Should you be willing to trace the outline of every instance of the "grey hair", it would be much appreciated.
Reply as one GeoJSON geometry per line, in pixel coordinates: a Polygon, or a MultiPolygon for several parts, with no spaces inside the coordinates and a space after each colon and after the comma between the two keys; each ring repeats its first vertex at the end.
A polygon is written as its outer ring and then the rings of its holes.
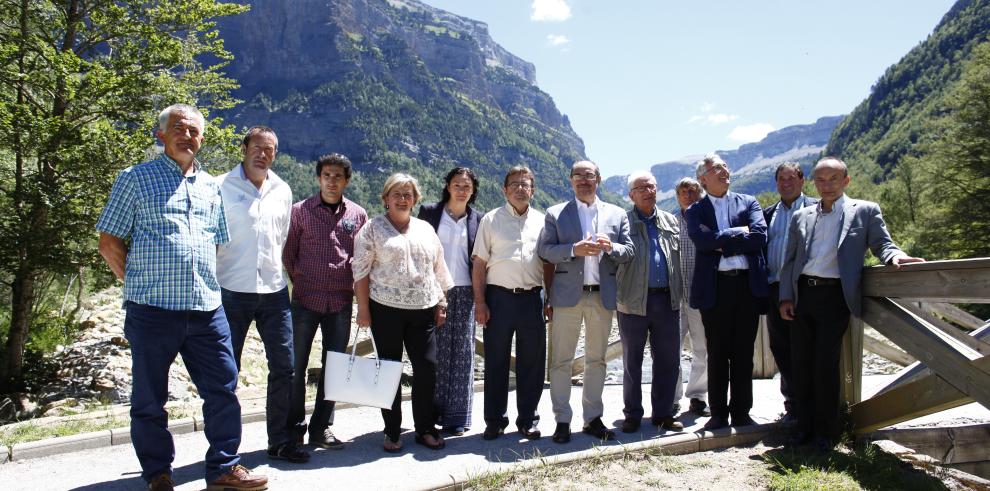
{"type": "Polygon", "coordinates": [[[648,178],[656,184],[656,178],[648,171],[636,171],[627,176],[627,188],[631,189],[635,181],[642,178],[648,178]]]}
{"type": "Polygon", "coordinates": [[[705,157],[696,164],[696,177],[699,178],[704,175],[706,170],[705,167],[706,164],[717,164],[728,165],[717,153],[712,152],[705,155],[705,157]]]}
{"type": "Polygon", "coordinates": [[[188,114],[193,116],[200,121],[200,130],[205,132],[205,118],[199,109],[191,105],[178,103],[168,106],[159,113],[158,120],[159,131],[166,131],[170,115],[177,113],[182,114],[188,114]]]}
{"type": "Polygon", "coordinates": [[[812,172],[812,176],[814,176],[815,172],[819,166],[821,166],[827,163],[834,163],[838,165],[843,171],[843,177],[848,176],[848,167],[846,163],[839,158],[830,156],[827,156],[817,161],[812,172]]]}
{"type": "Polygon", "coordinates": [[[674,185],[675,193],[679,192],[683,188],[693,188],[697,190],[703,197],[704,191],[702,187],[698,181],[690,177],[683,177],[674,185]]]}

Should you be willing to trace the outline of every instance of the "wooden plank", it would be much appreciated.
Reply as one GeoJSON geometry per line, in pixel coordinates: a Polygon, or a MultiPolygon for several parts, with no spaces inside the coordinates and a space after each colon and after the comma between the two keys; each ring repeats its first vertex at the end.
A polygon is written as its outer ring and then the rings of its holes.
{"type": "Polygon", "coordinates": [[[950,303],[935,303],[923,302],[921,307],[944,317],[950,321],[955,323],[965,329],[972,330],[977,329],[989,323],[973,315],[950,303]]]}
{"type": "Polygon", "coordinates": [[[931,302],[982,303],[990,303],[990,259],[976,259],[972,260],[936,261],[904,265],[899,269],[893,266],[879,266],[864,269],[862,285],[864,296],[921,299],[931,302]]]}
{"type": "MultiPolygon", "coordinates": [[[[866,433],[881,428],[973,402],[973,399],[960,391],[940,376],[932,374],[917,379],[886,391],[851,407],[851,420],[853,429],[856,434],[866,433]]],[[[983,357],[973,362],[974,367],[986,371],[990,370],[990,357],[983,357]]]]}
{"type": "MultiPolygon", "coordinates": [[[[915,363],[904,368],[897,374],[896,378],[883,387],[877,390],[875,394],[881,394],[896,387],[932,373],[930,369],[925,365],[919,362],[915,363]]],[[[970,336],[983,340],[990,339],[990,324],[970,333],[970,336]]]]}
{"type": "Polygon", "coordinates": [[[860,402],[862,394],[862,369],[864,344],[863,339],[863,321],[851,315],[848,327],[842,339],[842,350],[840,356],[840,399],[850,404],[860,402]]]}
{"type": "Polygon", "coordinates": [[[897,428],[872,432],[866,437],[871,440],[887,439],[914,450],[919,453],[925,454],[937,459],[943,464],[955,464],[973,462],[982,462],[990,460],[990,446],[985,443],[990,440],[990,423],[960,426],[919,428],[897,428]]]}
{"type": "Polygon", "coordinates": [[[965,345],[983,355],[990,354],[990,344],[968,334],[963,332],[954,326],[938,318],[923,308],[917,302],[899,301],[894,302],[904,308],[916,316],[924,320],[946,334],[965,345]]]}
{"type": "MultiPolygon", "coordinates": [[[[606,363],[622,356],[622,347],[620,339],[608,344],[605,356],[605,361],[606,363]]],[[[576,376],[584,372],[585,368],[585,356],[581,355],[574,359],[572,365],[572,377],[576,376]]]]}
{"type": "Polygon", "coordinates": [[[871,352],[903,367],[914,363],[916,360],[908,354],[897,348],[891,346],[886,343],[865,333],[863,337],[864,348],[871,352]]]}
{"type": "Polygon", "coordinates": [[[888,299],[864,298],[863,313],[864,320],[885,336],[914,357],[928,365],[937,374],[958,389],[990,409],[990,369],[981,369],[970,361],[980,357],[978,353],[941,335],[939,331],[888,299]]]}

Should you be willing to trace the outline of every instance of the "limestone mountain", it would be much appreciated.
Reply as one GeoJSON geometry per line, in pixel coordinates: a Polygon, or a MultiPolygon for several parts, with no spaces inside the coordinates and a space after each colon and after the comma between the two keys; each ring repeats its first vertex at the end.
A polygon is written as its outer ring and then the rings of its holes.
{"type": "MultiPolygon", "coordinates": [[[[483,208],[502,204],[501,185],[505,171],[514,164],[528,164],[538,176],[537,206],[543,207],[570,194],[566,176],[569,163],[584,156],[584,144],[549,95],[537,88],[534,66],[506,51],[491,38],[487,25],[411,0],[255,0],[249,13],[224,20],[218,25],[226,46],[235,56],[226,72],[242,84],[234,95],[246,102],[221,116],[241,127],[257,124],[271,125],[280,135],[280,152],[302,162],[311,162],[322,154],[339,151],[352,159],[357,173],[348,192],[375,208],[382,181],[393,171],[406,171],[420,178],[428,199],[438,199],[442,175],[453,165],[471,166],[483,177],[479,201],[483,208]]],[[[294,184],[297,197],[314,191],[309,163],[302,172],[283,159],[279,168],[283,173],[300,174],[301,184],[294,184]]]]}
{"type": "MultiPolygon", "coordinates": [[[[835,128],[844,116],[820,117],[815,123],[789,126],[770,133],[761,141],[745,144],[734,150],[720,150],[716,151],[728,164],[733,174],[732,190],[754,195],[775,189],[772,173],[778,164],[787,161],[797,161],[807,169],[823,150],[835,128]]],[[[703,153],[653,165],[650,170],[657,180],[659,191],[658,198],[666,209],[675,208],[673,187],[680,178],[687,176],[694,177],[696,162],[702,158],[703,153]]],[[[622,196],[628,195],[626,176],[612,176],[605,181],[605,189],[622,196]]]]}

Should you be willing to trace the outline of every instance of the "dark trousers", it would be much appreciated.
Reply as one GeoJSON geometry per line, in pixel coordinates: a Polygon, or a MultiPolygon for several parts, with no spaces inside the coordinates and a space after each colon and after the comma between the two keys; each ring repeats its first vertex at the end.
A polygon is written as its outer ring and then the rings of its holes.
{"type": "Polygon", "coordinates": [[[175,451],[173,439],[167,428],[168,417],[164,408],[168,394],[168,371],[177,355],[181,353],[186,368],[203,401],[204,432],[209,444],[205,459],[207,482],[212,482],[230,470],[240,459],[237,453],[241,438],[241,409],[236,395],[237,369],[231,344],[230,333],[223,307],[210,311],[174,311],[128,302],[126,306],[125,335],[130,344],[132,358],[131,433],[132,443],[142,468],[142,476],[147,482],[161,474],[171,474],[175,451]]]}
{"type": "Polygon", "coordinates": [[[850,312],[844,298],[841,285],[819,286],[809,286],[799,283],[795,328],[792,334],[792,355],[794,362],[794,389],[799,431],[812,436],[833,440],[839,436],[838,420],[840,375],[839,368],[842,338],[849,325],[850,312]]]}
{"type": "Polygon", "coordinates": [[[293,303],[292,308],[294,359],[294,373],[292,382],[291,401],[289,412],[289,427],[296,438],[301,438],[307,431],[305,420],[305,406],[307,367],[317,327],[322,331],[321,368],[316,397],[314,411],[311,416],[308,431],[310,436],[320,436],[327,427],[333,424],[335,401],[324,401],[324,386],[327,351],[345,352],[350,334],[352,304],[347,304],[340,312],[320,313],[306,309],[297,303],[293,303]]]}
{"type": "Polygon", "coordinates": [[[791,338],[794,321],[785,320],[780,317],[779,302],[779,281],[769,284],[769,310],[767,316],[767,323],[769,338],[769,345],[780,374],[780,390],[785,399],[784,403],[785,411],[789,412],[793,411],[793,402],[794,396],[792,386],[793,373],[791,353],[791,338]]]}
{"type": "MultiPolygon", "coordinates": [[[[433,401],[435,392],[436,346],[433,308],[416,310],[402,309],[386,306],[370,300],[371,329],[380,359],[402,361],[403,345],[413,369],[412,399],[414,426],[416,433],[423,434],[434,431],[435,415],[433,401]]],[[[397,441],[401,432],[401,384],[396,393],[391,409],[382,409],[382,415],[385,426],[384,434],[393,441],[397,441]]]]}
{"type": "Polygon", "coordinates": [[[672,416],[674,396],[680,368],[680,334],[678,313],[672,309],[669,293],[652,293],[647,296],[646,316],[618,313],[618,323],[623,352],[623,365],[624,369],[623,384],[624,415],[628,418],[641,418],[644,413],[642,402],[642,368],[645,347],[648,338],[652,360],[651,407],[653,418],[672,416]]]}
{"type": "Polygon", "coordinates": [[[288,415],[292,391],[293,369],[293,333],[288,288],[272,293],[264,294],[237,292],[221,289],[222,301],[231,333],[232,344],[238,371],[241,367],[241,354],[250,325],[253,321],[264,344],[268,370],[266,406],[266,418],[268,441],[269,446],[281,444],[292,440],[288,430],[288,415]]]}
{"type": "Polygon", "coordinates": [[[491,316],[484,330],[485,355],[484,366],[484,416],[486,425],[505,428],[508,424],[507,409],[510,363],[513,335],[516,341],[516,377],[517,387],[516,402],[517,408],[516,427],[527,428],[540,419],[537,410],[544,386],[546,354],[546,328],[543,318],[541,294],[537,291],[515,294],[489,285],[484,293],[491,316]]]}
{"type": "Polygon", "coordinates": [[[751,294],[748,282],[748,272],[734,276],[718,275],[716,304],[714,308],[701,310],[708,353],[708,395],[712,416],[722,417],[747,415],[753,404],[752,380],[754,344],[758,328],[760,304],[766,299],[758,299],[751,294]],[[731,386],[731,403],[727,396],[731,386]]]}

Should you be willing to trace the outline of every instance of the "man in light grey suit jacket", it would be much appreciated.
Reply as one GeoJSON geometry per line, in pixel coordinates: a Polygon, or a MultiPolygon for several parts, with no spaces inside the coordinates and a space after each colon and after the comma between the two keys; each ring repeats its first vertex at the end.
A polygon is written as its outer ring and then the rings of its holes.
{"type": "Polygon", "coordinates": [[[924,260],[908,256],[894,244],[887,230],[879,207],[876,203],[848,198],[843,193],[850,180],[846,164],[835,157],[825,157],[817,163],[813,172],[814,183],[821,197],[819,205],[796,210],[791,220],[784,262],[780,275],[779,313],[783,319],[796,321],[791,341],[798,429],[791,443],[798,444],[811,443],[822,452],[831,449],[839,433],[838,420],[839,373],[838,368],[842,338],[847,328],[850,315],[861,316],[861,278],[864,256],[867,248],[885,264],[900,265],[924,260]]]}
{"type": "Polygon", "coordinates": [[[623,209],[599,200],[595,194],[601,179],[597,165],[589,161],[579,161],[572,166],[571,181],[576,199],[550,207],[547,211],[545,225],[538,242],[538,255],[556,267],[548,298],[553,314],[551,333],[552,348],[550,373],[551,397],[557,426],[552,439],[557,443],[569,442],[572,412],[569,404],[572,366],[582,322],[585,326],[585,365],[583,403],[584,432],[603,440],[614,439],[614,432],[605,427],[601,419],[603,412],[602,393],[605,376],[605,354],[616,303],[616,264],[632,259],[632,250],[627,215],[623,209]]]}

